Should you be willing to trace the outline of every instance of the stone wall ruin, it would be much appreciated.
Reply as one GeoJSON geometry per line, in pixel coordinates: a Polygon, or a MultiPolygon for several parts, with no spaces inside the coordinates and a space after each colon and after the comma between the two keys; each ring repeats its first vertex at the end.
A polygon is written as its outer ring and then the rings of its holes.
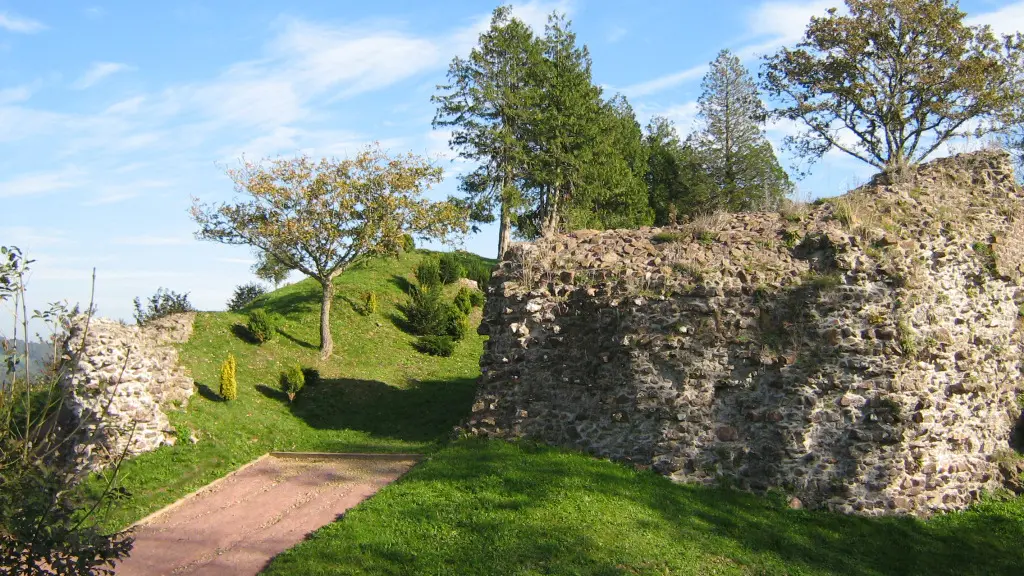
{"type": "Polygon", "coordinates": [[[921,165],[899,185],[877,180],[840,198],[775,213],[749,213],[699,219],[682,226],[608,231],[580,231],[511,248],[493,277],[480,331],[488,336],[476,402],[465,428],[473,434],[507,438],[528,437],[652,468],[676,480],[708,483],[726,481],[745,489],[783,488],[810,506],[871,515],[894,513],[923,514],[966,507],[984,491],[998,489],[1009,474],[1004,463],[1014,425],[1021,417],[1021,275],[1024,262],[1024,194],[1016,183],[1008,155],[979,151],[921,165]]]}

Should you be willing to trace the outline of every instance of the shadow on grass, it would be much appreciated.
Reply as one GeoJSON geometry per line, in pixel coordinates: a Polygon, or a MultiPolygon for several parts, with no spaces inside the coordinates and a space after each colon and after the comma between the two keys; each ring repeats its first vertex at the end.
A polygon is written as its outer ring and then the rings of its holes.
{"type": "Polygon", "coordinates": [[[288,398],[286,394],[279,390],[263,384],[256,384],[255,389],[264,396],[270,399],[284,403],[288,403],[288,398]]]}
{"type": "Polygon", "coordinates": [[[309,342],[300,339],[290,334],[284,330],[278,327],[277,333],[284,337],[284,338],[301,347],[309,349],[317,349],[317,346],[309,342]]]}
{"type": "MultiPolygon", "coordinates": [[[[414,497],[388,494],[365,519],[397,526],[420,526],[424,535],[411,534],[397,546],[387,530],[380,541],[360,540],[357,564],[386,572],[386,567],[437,555],[431,553],[432,533],[458,532],[462,545],[443,550],[441,564],[476,574],[509,574],[519,566],[543,566],[545,573],[613,574],[624,573],[706,573],[725,564],[742,574],[840,574],[857,576],[938,574],[977,575],[1017,574],[1024,563],[1024,523],[1020,519],[1022,502],[990,503],[986,508],[923,521],[907,517],[866,518],[817,511],[789,510],[781,497],[764,497],[729,489],[674,484],[662,476],[534,445],[472,440],[459,442],[417,467],[398,485],[414,497]],[[647,534],[665,543],[656,557],[641,552],[648,538],[647,534]],[[556,522],[565,507],[577,510],[576,517],[556,522]],[[436,514],[438,502],[445,502],[445,514],[436,514]],[[393,557],[396,548],[412,556],[393,557]],[[620,529],[634,525],[639,532],[620,529]]],[[[426,573],[438,567],[420,566],[426,573]]]]}
{"type": "Polygon", "coordinates": [[[234,324],[231,328],[232,333],[238,338],[244,342],[255,345],[259,344],[245,325],[239,324],[234,324]]]}
{"type": "MultiPolygon", "coordinates": [[[[471,378],[415,382],[403,389],[377,381],[349,379],[322,379],[315,385],[303,389],[289,407],[292,413],[314,428],[321,429],[347,429],[361,431],[376,436],[393,438],[411,442],[426,442],[444,439],[469,411],[475,393],[475,381],[471,378]]],[[[274,396],[261,390],[264,395],[287,402],[286,396],[274,396]]]]}
{"type": "Polygon", "coordinates": [[[401,290],[405,294],[409,294],[412,286],[412,282],[404,276],[398,275],[393,275],[390,280],[390,282],[401,290]]]}
{"type": "Polygon", "coordinates": [[[201,397],[213,402],[222,402],[224,401],[217,392],[208,386],[204,384],[196,382],[196,386],[201,397]]]}

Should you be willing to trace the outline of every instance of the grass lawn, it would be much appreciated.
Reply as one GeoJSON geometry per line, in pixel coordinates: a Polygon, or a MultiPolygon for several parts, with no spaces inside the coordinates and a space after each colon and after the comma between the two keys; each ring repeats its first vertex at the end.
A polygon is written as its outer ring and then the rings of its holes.
{"type": "MultiPolygon", "coordinates": [[[[253,304],[285,317],[277,338],[259,346],[244,339],[245,314],[223,312],[198,314],[192,339],[180,347],[181,363],[192,372],[198,388],[186,410],[168,414],[183,440],[193,432],[200,440],[194,445],[185,440],[124,462],[118,482],[128,496],[115,503],[104,523],[113,528],[123,527],[269,451],[394,452],[429,452],[437,449],[468,410],[472,400],[484,338],[473,333],[460,343],[451,358],[430,357],[412,349],[413,337],[399,330],[397,304],[407,300],[403,287],[423,253],[412,253],[397,259],[382,259],[346,273],[336,280],[337,294],[332,313],[335,353],[327,362],[319,362],[319,285],[307,280],[281,288],[253,304]],[[324,381],[302,391],[291,405],[278,389],[278,375],[287,366],[294,364],[318,368],[324,381]],[[217,396],[220,365],[230,352],[237,357],[238,400],[223,403],[217,396]],[[380,311],[367,317],[357,313],[363,292],[376,291],[380,311]]],[[[471,316],[475,327],[481,312],[476,308],[471,316]]],[[[94,477],[91,487],[96,491],[103,483],[94,477]]]]}
{"type": "Polygon", "coordinates": [[[954,575],[1018,575],[1024,573],[1024,499],[984,503],[967,512],[945,515],[926,522],[908,518],[876,519],[788,509],[782,497],[758,496],[732,490],[677,485],[658,475],[578,454],[524,444],[463,439],[436,453],[405,476],[296,547],[278,556],[264,573],[272,575],[490,575],[536,574],[611,575],[717,574],[954,575]]]}

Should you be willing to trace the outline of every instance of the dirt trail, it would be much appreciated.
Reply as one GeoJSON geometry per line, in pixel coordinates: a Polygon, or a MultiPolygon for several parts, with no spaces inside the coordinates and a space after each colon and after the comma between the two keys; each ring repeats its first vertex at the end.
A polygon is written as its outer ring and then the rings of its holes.
{"type": "Polygon", "coordinates": [[[142,521],[135,528],[136,541],[130,557],[115,568],[117,576],[196,575],[255,575],[276,555],[300,542],[308,533],[335,520],[343,513],[403,474],[416,462],[415,457],[399,458],[392,456],[350,458],[340,457],[311,457],[303,458],[266,456],[142,521]]]}

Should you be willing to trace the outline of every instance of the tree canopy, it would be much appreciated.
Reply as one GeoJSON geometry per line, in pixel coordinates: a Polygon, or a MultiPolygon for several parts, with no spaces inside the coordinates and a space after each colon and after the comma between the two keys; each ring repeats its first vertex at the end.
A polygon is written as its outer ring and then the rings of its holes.
{"type": "Polygon", "coordinates": [[[824,17],[813,17],[796,49],[784,48],[765,60],[761,79],[766,92],[783,103],[774,113],[777,118],[796,122],[804,130],[786,140],[797,154],[812,161],[834,148],[884,170],[896,169],[922,160],[952,138],[989,133],[1014,120],[1021,96],[1015,81],[1020,69],[1022,35],[997,39],[987,27],[968,26],[957,5],[947,0],[846,0],[848,15],[831,8],[824,17]]]}
{"type": "Polygon", "coordinates": [[[354,264],[377,255],[398,253],[403,235],[408,232],[444,241],[453,234],[467,231],[466,211],[450,202],[434,202],[421,198],[424,191],[442,179],[442,170],[412,154],[391,157],[378,147],[366,147],[351,159],[323,159],[317,162],[306,156],[257,162],[242,161],[241,168],[226,171],[243,199],[233,203],[210,205],[193,198],[192,216],[199,226],[198,239],[253,247],[287,269],[296,270],[318,281],[322,287],[321,318],[321,356],[327,359],[333,348],[329,322],[334,279],[354,264]]]}

